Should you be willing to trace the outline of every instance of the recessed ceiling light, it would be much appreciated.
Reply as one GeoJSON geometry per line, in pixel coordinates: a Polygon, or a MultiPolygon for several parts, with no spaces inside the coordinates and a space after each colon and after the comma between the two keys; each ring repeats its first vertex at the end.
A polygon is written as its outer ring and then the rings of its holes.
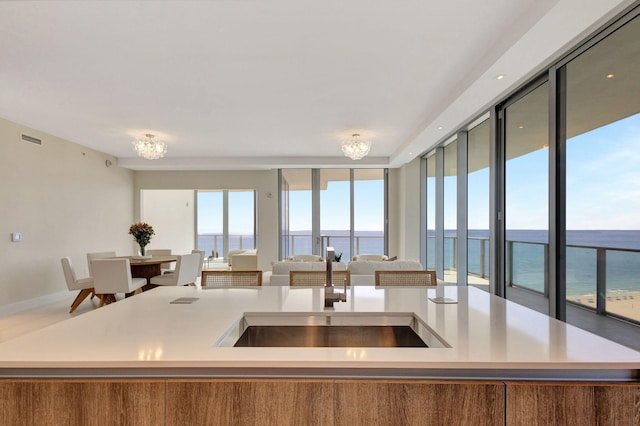
{"type": "Polygon", "coordinates": [[[505,78],[505,75],[504,74],[500,74],[496,76],[496,78],[497,80],[501,80],[505,78]]]}
{"type": "Polygon", "coordinates": [[[523,125],[519,125],[518,128],[520,129],[524,129],[525,126],[523,125]]]}
{"type": "Polygon", "coordinates": [[[443,128],[443,126],[438,126],[437,128],[438,130],[442,130],[443,128]]]}
{"type": "Polygon", "coordinates": [[[611,73],[607,75],[606,78],[609,79],[614,78],[615,76],[615,74],[611,73]]]}
{"type": "Polygon", "coordinates": [[[413,152],[409,152],[409,155],[413,155],[413,152]]]}

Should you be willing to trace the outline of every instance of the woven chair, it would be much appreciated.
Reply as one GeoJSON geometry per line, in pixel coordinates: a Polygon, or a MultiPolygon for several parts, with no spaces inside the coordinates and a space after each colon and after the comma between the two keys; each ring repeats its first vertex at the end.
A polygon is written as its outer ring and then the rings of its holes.
{"type": "Polygon", "coordinates": [[[262,286],[262,271],[250,271],[216,270],[202,270],[201,285],[203,288],[208,287],[243,287],[262,286]]]}
{"type": "Polygon", "coordinates": [[[435,271],[431,270],[375,270],[375,286],[387,287],[394,286],[437,286],[436,274],[435,271]]]}
{"type": "MultiPolygon", "coordinates": [[[[318,270],[311,270],[307,271],[303,270],[290,270],[289,282],[290,286],[324,286],[326,279],[326,271],[318,270]]],[[[350,284],[350,271],[346,270],[334,270],[332,274],[333,281],[333,285],[340,288],[344,286],[344,281],[346,278],[346,283],[349,288],[350,284]]]]}

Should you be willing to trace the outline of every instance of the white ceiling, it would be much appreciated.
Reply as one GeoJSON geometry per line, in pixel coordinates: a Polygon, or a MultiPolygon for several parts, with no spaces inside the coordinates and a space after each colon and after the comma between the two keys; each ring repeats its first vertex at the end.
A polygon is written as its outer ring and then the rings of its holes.
{"type": "Polygon", "coordinates": [[[517,85],[627,5],[632,0],[463,0],[453,1],[409,0],[221,0],[211,1],[94,1],[0,2],[0,116],[117,157],[120,165],[133,169],[238,169],[322,166],[372,166],[397,167],[416,157],[517,85]],[[151,161],[136,158],[130,141],[149,132],[168,142],[168,154],[163,160],[151,161]],[[357,162],[344,158],[339,143],[355,131],[374,143],[368,157],[357,162]],[[496,81],[498,73],[507,77],[496,81]]]}

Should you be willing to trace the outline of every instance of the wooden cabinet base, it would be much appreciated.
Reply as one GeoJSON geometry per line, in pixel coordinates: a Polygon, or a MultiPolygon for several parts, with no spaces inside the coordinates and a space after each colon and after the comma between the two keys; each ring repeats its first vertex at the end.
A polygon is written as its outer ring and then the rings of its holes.
{"type": "Polygon", "coordinates": [[[0,380],[0,424],[8,426],[109,425],[145,425],[154,426],[163,424],[165,415],[164,404],[165,382],[94,380],[90,381],[78,380],[0,380]]]}
{"type": "Polygon", "coordinates": [[[488,383],[470,382],[395,381],[365,380],[352,381],[338,380],[319,380],[315,381],[285,380],[207,381],[169,380],[167,384],[167,426],[182,425],[245,425],[249,424],[272,425],[343,425],[347,426],[364,425],[502,425],[504,418],[504,384],[497,382],[488,383]]]}
{"type": "Polygon", "coordinates": [[[135,380],[75,379],[61,380],[1,379],[0,384],[0,425],[7,425],[190,425],[343,425],[347,426],[366,425],[510,425],[640,425],[640,383],[591,383],[468,381],[304,379],[145,379],[135,380]]]}
{"type": "Polygon", "coordinates": [[[640,425],[640,385],[636,383],[550,383],[506,382],[506,423],[510,426],[527,425],[525,426],[568,425],[640,425]]]}

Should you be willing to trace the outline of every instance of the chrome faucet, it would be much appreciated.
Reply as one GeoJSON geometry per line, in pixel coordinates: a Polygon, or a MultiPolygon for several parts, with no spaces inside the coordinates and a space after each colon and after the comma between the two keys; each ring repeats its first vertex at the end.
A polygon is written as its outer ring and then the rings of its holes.
{"type": "Polygon", "coordinates": [[[333,304],[336,302],[346,302],[346,278],[344,284],[344,292],[340,293],[335,293],[335,288],[333,284],[333,277],[332,264],[335,257],[335,251],[333,247],[327,247],[326,256],[326,267],[325,292],[325,308],[333,308],[333,304]]]}

